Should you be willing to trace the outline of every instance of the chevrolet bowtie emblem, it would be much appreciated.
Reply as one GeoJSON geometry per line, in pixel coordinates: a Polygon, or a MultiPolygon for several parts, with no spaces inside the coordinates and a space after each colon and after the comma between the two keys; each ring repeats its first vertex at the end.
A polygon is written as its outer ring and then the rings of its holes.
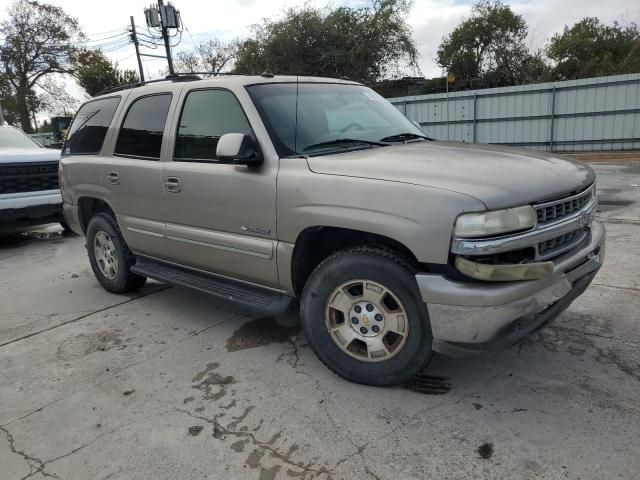
{"type": "Polygon", "coordinates": [[[362,319],[365,326],[368,326],[369,324],[368,318],[367,315],[363,315],[363,318],[362,319]]]}

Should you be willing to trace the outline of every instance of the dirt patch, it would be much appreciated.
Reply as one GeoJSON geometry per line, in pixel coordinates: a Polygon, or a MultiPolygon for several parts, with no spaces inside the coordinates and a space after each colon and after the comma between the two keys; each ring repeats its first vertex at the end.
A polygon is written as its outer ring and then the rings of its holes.
{"type": "Polygon", "coordinates": [[[478,447],[477,451],[481,458],[484,459],[488,459],[492,457],[494,453],[494,447],[492,443],[484,443],[478,447]]]}
{"type": "Polygon", "coordinates": [[[249,443],[249,439],[243,439],[235,442],[231,445],[231,447],[234,451],[239,453],[244,451],[245,446],[249,443]]]}
{"type": "Polygon", "coordinates": [[[264,317],[255,319],[245,323],[238,329],[233,334],[227,341],[226,346],[227,351],[232,352],[247,349],[260,347],[268,345],[272,343],[283,343],[299,333],[300,329],[300,325],[290,326],[279,324],[274,317],[264,317]]]}
{"type": "Polygon", "coordinates": [[[188,428],[188,431],[189,435],[193,436],[197,436],[202,432],[203,428],[203,426],[201,425],[196,425],[188,428]]]}
{"type": "Polygon", "coordinates": [[[92,334],[81,334],[75,337],[70,338],[64,341],[58,346],[57,353],[57,357],[62,360],[78,359],[97,351],[107,351],[114,348],[122,349],[127,347],[118,333],[107,331],[102,331],[92,334]]]}
{"type": "Polygon", "coordinates": [[[425,394],[436,395],[447,394],[451,389],[451,384],[448,377],[443,377],[428,375],[423,373],[419,373],[403,386],[403,388],[416,392],[425,394]]]}
{"type": "Polygon", "coordinates": [[[199,390],[203,393],[202,399],[216,401],[223,397],[227,394],[227,386],[236,383],[234,376],[224,376],[215,371],[219,367],[219,363],[213,362],[214,363],[209,363],[205,369],[194,376],[192,380],[193,383],[192,388],[199,390]]]}

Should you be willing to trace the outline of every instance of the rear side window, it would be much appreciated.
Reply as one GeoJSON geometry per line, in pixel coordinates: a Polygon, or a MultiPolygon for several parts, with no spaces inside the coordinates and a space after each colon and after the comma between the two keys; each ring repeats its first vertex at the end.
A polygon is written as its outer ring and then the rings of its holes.
{"type": "Polygon", "coordinates": [[[180,119],[174,155],[174,160],[193,161],[217,161],[216,150],[218,142],[221,136],[228,133],[236,133],[251,134],[251,128],[242,108],[234,94],[226,90],[200,90],[190,92],[186,98],[180,119]]]}
{"type": "Polygon", "coordinates": [[[122,97],[117,96],[93,101],[87,103],[82,106],[77,113],[72,123],[64,145],[62,155],[87,154],[96,154],[100,152],[109,126],[122,97]]]}
{"type": "Polygon", "coordinates": [[[171,94],[159,94],[150,96],[142,97],[133,102],[128,111],[121,128],[115,150],[115,154],[148,159],[160,159],[160,154],[164,129],[171,101],[171,94]]]}

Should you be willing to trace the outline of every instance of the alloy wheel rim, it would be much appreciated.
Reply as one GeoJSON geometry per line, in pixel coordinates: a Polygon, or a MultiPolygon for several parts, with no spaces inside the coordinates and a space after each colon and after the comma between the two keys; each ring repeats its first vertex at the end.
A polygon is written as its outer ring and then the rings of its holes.
{"type": "Polygon", "coordinates": [[[105,278],[112,280],[117,276],[119,266],[115,249],[115,246],[111,237],[105,231],[98,231],[94,238],[94,246],[93,244],[95,259],[100,271],[105,278]]]}
{"type": "Polygon", "coordinates": [[[325,323],[332,340],[343,352],[359,360],[367,362],[379,362],[388,360],[398,354],[404,346],[408,335],[408,321],[405,307],[396,295],[388,288],[379,282],[363,279],[357,279],[342,283],[331,294],[328,298],[325,310],[325,323]]]}

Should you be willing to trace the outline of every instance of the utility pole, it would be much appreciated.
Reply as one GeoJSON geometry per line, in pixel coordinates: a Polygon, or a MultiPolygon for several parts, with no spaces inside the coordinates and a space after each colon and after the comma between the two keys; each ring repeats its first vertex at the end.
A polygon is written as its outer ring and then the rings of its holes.
{"type": "Polygon", "coordinates": [[[134,44],[139,70],[140,75],[140,79],[143,83],[145,80],[142,62],[139,50],[139,45],[137,37],[135,24],[133,16],[130,16],[131,28],[131,33],[132,31],[131,37],[134,44]]]}
{"type": "Polygon", "coordinates": [[[163,0],[158,0],[158,6],[160,13],[161,29],[166,51],[169,72],[170,76],[174,74],[174,70],[170,43],[167,31],[168,29],[167,15],[167,11],[164,7],[163,0]]]}

